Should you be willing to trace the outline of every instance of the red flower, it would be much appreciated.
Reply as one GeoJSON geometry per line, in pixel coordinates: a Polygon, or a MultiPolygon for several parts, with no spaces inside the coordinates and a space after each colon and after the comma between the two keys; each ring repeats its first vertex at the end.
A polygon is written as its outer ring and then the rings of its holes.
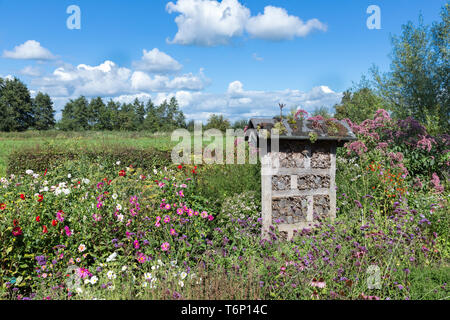
{"type": "Polygon", "coordinates": [[[39,222],[40,222],[40,216],[36,216],[36,221],[39,222]]]}
{"type": "Polygon", "coordinates": [[[45,177],[47,173],[47,169],[45,169],[44,175],[45,177]]]}
{"type": "Polygon", "coordinates": [[[119,176],[124,176],[122,177],[126,176],[126,174],[125,170],[120,170],[119,172],[119,176]]]}
{"type": "Polygon", "coordinates": [[[25,195],[24,194],[20,194],[20,198],[23,200],[25,200],[25,195]]]}
{"type": "Polygon", "coordinates": [[[18,220],[14,219],[13,222],[14,227],[15,227],[19,224],[18,220]]]}
{"type": "Polygon", "coordinates": [[[19,227],[15,227],[14,229],[13,227],[12,234],[16,237],[22,235],[22,229],[19,227]]]}
{"type": "Polygon", "coordinates": [[[2,211],[6,209],[6,204],[4,203],[0,203],[0,210],[2,210],[2,211]]]}
{"type": "Polygon", "coordinates": [[[192,172],[194,175],[197,174],[196,170],[192,170],[192,172]]]}
{"type": "Polygon", "coordinates": [[[43,201],[43,195],[38,195],[38,200],[36,201],[41,202],[43,201]]]}
{"type": "Polygon", "coordinates": [[[47,227],[44,225],[43,228],[43,233],[47,233],[48,231],[47,227]]]}
{"type": "Polygon", "coordinates": [[[178,169],[182,169],[182,165],[178,165],[178,169]]]}
{"type": "Polygon", "coordinates": [[[58,222],[56,220],[52,220],[52,226],[56,226],[58,222]]]}

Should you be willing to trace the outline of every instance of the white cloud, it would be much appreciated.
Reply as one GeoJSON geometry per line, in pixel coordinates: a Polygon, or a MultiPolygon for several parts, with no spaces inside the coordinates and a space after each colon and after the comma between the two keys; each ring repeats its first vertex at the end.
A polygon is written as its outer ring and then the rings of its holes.
{"type": "Polygon", "coordinates": [[[196,76],[191,73],[169,79],[169,77],[162,75],[155,75],[153,78],[149,75],[141,71],[137,71],[132,74],[131,80],[131,85],[134,90],[157,91],[180,90],[202,90],[205,86],[205,82],[202,78],[202,76],[196,76]]]}
{"type": "Polygon", "coordinates": [[[240,36],[244,33],[245,24],[250,16],[250,10],[241,4],[236,0],[223,0],[220,2],[213,0],[179,0],[175,3],[171,2],[167,3],[166,10],[170,13],[176,12],[181,14],[174,19],[178,27],[178,31],[173,39],[167,42],[185,45],[194,44],[194,45],[211,46],[222,44],[227,44],[232,37],[240,36]]]}
{"type": "Polygon", "coordinates": [[[167,3],[166,10],[170,13],[179,13],[175,20],[178,30],[173,40],[168,40],[169,43],[185,45],[196,45],[207,46],[224,45],[229,44],[232,38],[242,36],[245,30],[251,37],[262,39],[275,41],[288,40],[298,37],[304,37],[314,30],[319,30],[326,31],[328,27],[317,19],[310,19],[305,23],[298,16],[289,15],[285,9],[268,5],[264,9],[264,14],[259,13],[257,16],[251,16],[250,10],[237,0],[223,0],[219,2],[215,0],[179,0],[175,3],[171,2],[167,3]]]}
{"type": "Polygon", "coordinates": [[[165,53],[160,51],[156,47],[150,51],[143,49],[143,55],[141,60],[133,62],[133,67],[138,70],[148,71],[146,72],[161,73],[172,72],[181,70],[183,66],[177,61],[173,58],[165,53]]]}
{"type": "Polygon", "coordinates": [[[262,61],[265,59],[263,58],[258,56],[257,53],[253,53],[252,56],[253,59],[257,61],[262,61]]]}
{"type": "MultiPolygon", "coordinates": [[[[272,116],[279,113],[278,103],[282,102],[287,105],[287,113],[291,107],[300,107],[311,112],[317,107],[325,106],[331,107],[340,101],[342,94],[335,92],[326,86],[313,87],[309,92],[288,89],[279,91],[247,91],[243,89],[243,84],[239,81],[234,81],[228,85],[228,91],[221,93],[214,93],[196,92],[190,93],[189,97],[183,105],[180,103],[186,115],[187,119],[207,120],[208,116],[213,113],[218,113],[223,115],[233,121],[241,119],[247,119],[251,117],[266,116],[272,116]]],[[[174,94],[158,95],[161,101],[168,97],[174,96],[174,94]]],[[[178,101],[180,96],[177,91],[175,95],[178,101]]]]}
{"type": "Polygon", "coordinates": [[[239,95],[243,93],[243,84],[239,81],[234,81],[229,84],[227,92],[231,95],[235,96],[239,95]]]}
{"type": "Polygon", "coordinates": [[[247,23],[246,28],[247,32],[253,37],[261,39],[277,41],[284,40],[289,40],[298,37],[303,37],[307,35],[315,29],[323,31],[327,31],[327,27],[317,19],[308,20],[305,24],[302,20],[295,16],[289,15],[284,8],[269,6],[264,7],[264,14],[259,14],[256,16],[250,18],[247,23]]]}
{"type": "Polygon", "coordinates": [[[47,48],[42,47],[40,43],[34,40],[29,40],[24,43],[15,47],[11,52],[6,50],[2,53],[4,58],[16,59],[37,60],[51,60],[56,58],[47,48]]]}
{"type": "Polygon", "coordinates": [[[32,66],[25,66],[20,72],[21,74],[29,76],[36,77],[41,75],[41,71],[37,68],[32,66]]]}

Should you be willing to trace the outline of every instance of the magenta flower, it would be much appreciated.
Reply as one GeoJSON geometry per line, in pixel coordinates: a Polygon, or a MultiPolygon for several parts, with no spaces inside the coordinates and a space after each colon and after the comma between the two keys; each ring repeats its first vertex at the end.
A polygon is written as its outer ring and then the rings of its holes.
{"type": "Polygon", "coordinates": [[[170,248],[170,244],[167,242],[163,243],[161,246],[161,250],[164,251],[168,251],[170,248]]]}
{"type": "Polygon", "coordinates": [[[134,247],[135,249],[139,249],[140,247],[139,242],[140,241],[136,240],[134,242],[134,247]]]}
{"type": "Polygon", "coordinates": [[[72,234],[72,233],[69,227],[67,226],[64,227],[67,237],[68,236],[69,238],[72,234]]]}
{"type": "Polygon", "coordinates": [[[165,222],[163,223],[169,223],[170,221],[170,217],[167,215],[165,216],[163,221],[165,222]]]}

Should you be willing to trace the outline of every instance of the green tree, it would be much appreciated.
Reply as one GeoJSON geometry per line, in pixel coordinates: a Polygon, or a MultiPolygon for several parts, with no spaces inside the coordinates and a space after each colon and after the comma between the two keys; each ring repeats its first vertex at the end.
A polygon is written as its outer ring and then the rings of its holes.
{"type": "Polygon", "coordinates": [[[120,121],[120,103],[110,100],[107,105],[106,107],[110,122],[111,130],[120,130],[121,126],[120,121]]]}
{"type": "Polygon", "coordinates": [[[242,120],[238,120],[234,122],[232,128],[236,130],[237,129],[243,129],[248,125],[248,121],[244,119],[240,119],[242,120]]]}
{"type": "Polygon", "coordinates": [[[216,129],[220,130],[224,132],[231,127],[229,120],[225,119],[223,115],[220,115],[212,114],[208,119],[205,129],[216,129]]]}
{"type": "Polygon", "coordinates": [[[144,129],[153,132],[157,132],[159,129],[159,122],[156,113],[156,108],[151,99],[149,99],[146,104],[146,116],[144,122],[144,129]]]}
{"type": "Polygon", "coordinates": [[[329,109],[327,107],[323,106],[319,107],[316,107],[312,113],[311,116],[316,116],[320,115],[321,116],[325,119],[327,119],[331,118],[331,114],[329,113],[329,109]]]}
{"type": "Polygon", "coordinates": [[[145,117],[146,113],[145,104],[136,98],[133,103],[135,114],[136,112],[135,123],[135,130],[143,130],[144,126],[145,117]]]}
{"type": "Polygon", "coordinates": [[[449,3],[442,8],[441,17],[443,21],[434,23],[432,27],[424,25],[422,16],[419,17],[419,22],[417,26],[410,22],[403,26],[401,35],[392,37],[392,61],[389,72],[382,74],[374,66],[372,73],[378,89],[382,96],[390,102],[392,108],[393,116],[397,118],[403,118],[411,116],[423,123],[428,127],[432,127],[437,123],[441,132],[448,132],[450,107],[449,96],[449,61],[448,57],[449,39],[449,3]]]}
{"type": "Polygon", "coordinates": [[[121,106],[119,113],[120,130],[125,131],[135,131],[136,129],[136,115],[134,107],[134,105],[130,103],[123,103],[121,106]]]}
{"type": "Polygon", "coordinates": [[[74,130],[78,131],[89,130],[89,117],[88,100],[83,96],[81,96],[75,100],[70,100],[65,106],[62,112],[62,117],[60,127],[63,130],[74,130]]]}
{"type": "Polygon", "coordinates": [[[49,95],[39,92],[34,99],[32,99],[33,108],[34,116],[34,128],[37,130],[48,130],[54,127],[55,123],[55,111],[53,108],[53,103],[49,95]]]}
{"type": "Polygon", "coordinates": [[[0,125],[0,131],[23,131],[34,125],[34,116],[32,102],[28,88],[20,80],[16,78],[12,80],[7,79],[6,81],[0,78],[0,112],[1,116],[0,125]]]}
{"type": "Polygon", "coordinates": [[[96,130],[100,131],[105,130],[111,130],[112,128],[111,120],[111,116],[109,111],[101,98],[99,97],[91,99],[88,107],[89,121],[89,126],[91,130],[96,130]]]}
{"type": "Polygon", "coordinates": [[[367,119],[371,119],[377,110],[382,108],[389,109],[384,99],[375,93],[369,86],[364,77],[360,84],[351,89],[344,91],[340,104],[336,104],[334,107],[336,111],[334,117],[340,120],[348,118],[353,122],[359,123],[367,119]]]}

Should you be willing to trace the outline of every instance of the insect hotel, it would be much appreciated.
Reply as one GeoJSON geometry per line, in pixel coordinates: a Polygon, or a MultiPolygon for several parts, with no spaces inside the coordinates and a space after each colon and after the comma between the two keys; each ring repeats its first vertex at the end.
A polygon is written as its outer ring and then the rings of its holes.
{"type": "Polygon", "coordinates": [[[255,146],[259,149],[261,161],[262,206],[262,238],[268,238],[270,226],[276,226],[286,239],[292,239],[295,230],[299,231],[314,226],[319,218],[336,218],[336,187],[335,182],[336,160],[336,148],[356,138],[346,122],[332,119],[327,120],[285,119],[280,120],[281,116],[273,119],[250,119],[247,131],[247,135],[250,145],[255,146]]]}

